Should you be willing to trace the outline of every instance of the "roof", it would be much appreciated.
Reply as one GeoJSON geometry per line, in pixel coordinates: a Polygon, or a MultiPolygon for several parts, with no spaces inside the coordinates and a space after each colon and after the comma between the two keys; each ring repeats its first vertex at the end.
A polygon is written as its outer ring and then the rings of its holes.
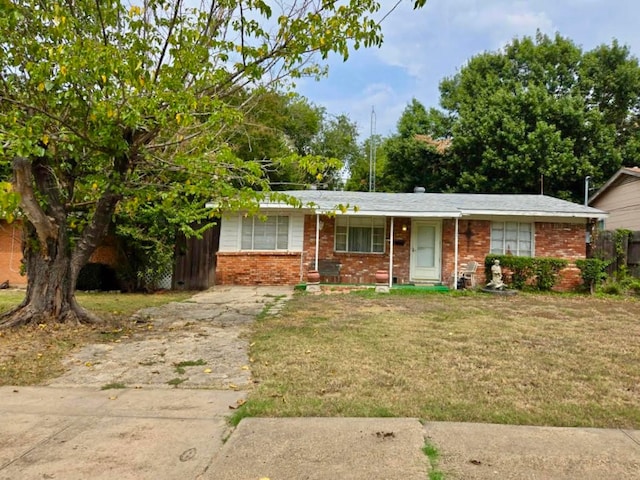
{"type": "Polygon", "coordinates": [[[620,178],[626,176],[636,177],[640,178],[640,167],[623,167],[615,173],[594,195],[590,197],[588,203],[590,204],[607,191],[613,186],[617,184],[620,178]]]}
{"type": "MultiPolygon", "coordinates": [[[[453,218],[474,215],[533,216],[547,217],[606,218],[608,214],[601,210],[543,195],[499,194],[422,193],[348,192],[344,191],[303,190],[282,192],[300,200],[305,208],[309,208],[316,213],[336,213],[347,212],[351,215],[392,216],[453,218]]],[[[266,202],[261,204],[262,209],[281,208],[285,205],[281,203],[266,202]]]]}

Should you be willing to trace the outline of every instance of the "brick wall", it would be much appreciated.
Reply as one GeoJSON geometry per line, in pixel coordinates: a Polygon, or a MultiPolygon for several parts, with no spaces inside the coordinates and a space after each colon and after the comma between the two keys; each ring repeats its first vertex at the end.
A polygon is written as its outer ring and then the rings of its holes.
{"type": "MultiPolygon", "coordinates": [[[[560,279],[555,289],[561,291],[569,291],[581,284],[580,272],[573,262],[577,259],[586,257],[585,225],[581,224],[535,222],[535,256],[540,257],[562,258],[570,261],[570,265],[560,272],[560,279]]],[[[476,275],[477,284],[481,284],[485,281],[484,260],[490,249],[491,222],[486,220],[459,220],[459,227],[458,244],[459,266],[472,260],[477,261],[479,265],[476,275]]],[[[451,285],[454,269],[454,244],[455,220],[443,220],[443,235],[442,274],[443,282],[451,285]]]]}
{"type": "MultiPolygon", "coordinates": [[[[478,268],[476,272],[476,283],[481,285],[484,281],[484,260],[490,249],[490,234],[491,222],[484,220],[460,220],[458,227],[458,266],[460,275],[461,265],[473,261],[478,262],[478,268]]],[[[443,219],[442,238],[442,280],[444,284],[452,286],[454,277],[455,258],[454,258],[455,220],[451,219],[443,219]]]]}
{"type": "MultiPolygon", "coordinates": [[[[3,221],[0,224],[0,283],[8,279],[11,286],[26,286],[27,282],[27,276],[19,274],[22,263],[22,225],[19,221],[9,224],[3,221]]],[[[89,262],[94,263],[102,263],[115,268],[120,261],[116,245],[116,240],[114,236],[110,236],[105,239],[102,245],[97,248],[90,258],[89,262]]]]}
{"type": "Polygon", "coordinates": [[[22,255],[21,245],[22,237],[22,227],[19,222],[15,222],[10,225],[3,221],[0,224],[0,283],[8,280],[11,286],[26,285],[27,281],[27,277],[20,274],[22,255]]]}
{"type": "MultiPolygon", "coordinates": [[[[390,229],[391,220],[387,219],[386,227],[385,250],[384,254],[375,253],[367,254],[334,252],[334,245],[335,219],[331,217],[321,217],[322,223],[318,256],[319,259],[327,259],[339,261],[342,265],[340,278],[342,283],[361,284],[374,284],[376,271],[382,269],[388,272],[389,264],[390,229]]],[[[393,275],[398,283],[409,283],[411,219],[395,218],[394,223],[394,266],[393,275]],[[407,231],[402,231],[404,225],[407,231]]],[[[304,225],[304,236],[305,276],[315,258],[316,238],[315,239],[316,217],[312,215],[306,215],[304,225]]]]}
{"type": "Polygon", "coordinates": [[[301,257],[300,253],[278,252],[217,252],[216,284],[225,285],[294,285],[300,282],[301,257]]]}
{"type": "Polygon", "coordinates": [[[557,223],[540,223],[535,224],[535,242],[536,256],[541,257],[547,257],[562,258],[569,261],[569,266],[560,272],[560,280],[553,289],[559,291],[568,291],[573,290],[582,283],[580,271],[575,265],[575,259],[586,258],[586,251],[585,224],[557,223]]]}
{"type": "MultiPolygon", "coordinates": [[[[316,216],[307,214],[304,223],[304,248],[302,254],[282,252],[218,252],[216,283],[245,285],[264,284],[295,284],[300,282],[302,270],[302,281],[306,281],[306,273],[312,268],[316,249],[316,216]]],[[[375,282],[375,272],[380,269],[389,270],[390,219],[387,220],[385,254],[340,253],[334,251],[335,218],[322,216],[318,259],[336,260],[342,264],[340,283],[357,284],[371,284],[375,282]]],[[[565,258],[571,261],[585,256],[584,226],[579,224],[535,223],[536,256],[565,258]]],[[[473,260],[479,263],[475,281],[481,286],[484,282],[484,260],[490,249],[490,238],[491,222],[487,220],[460,220],[459,224],[458,247],[458,266],[473,260]]],[[[393,275],[397,283],[401,284],[410,282],[411,218],[394,218],[394,268],[393,275]]],[[[451,286],[454,279],[454,246],[455,220],[445,219],[442,224],[442,282],[451,286]]],[[[580,284],[580,275],[574,264],[561,272],[560,290],[569,290],[580,284]]],[[[334,277],[322,281],[337,281],[334,277]]]]}

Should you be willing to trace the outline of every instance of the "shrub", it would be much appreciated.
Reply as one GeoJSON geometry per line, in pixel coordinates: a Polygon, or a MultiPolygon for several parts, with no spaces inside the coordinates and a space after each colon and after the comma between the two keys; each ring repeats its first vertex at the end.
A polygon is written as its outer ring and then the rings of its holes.
{"type": "Polygon", "coordinates": [[[623,289],[619,282],[607,282],[602,285],[602,292],[606,294],[613,295],[621,295],[623,291],[623,289]]]}
{"type": "Polygon", "coordinates": [[[589,289],[590,293],[593,294],[596,287],[602,283],[607,277],[605,270],[610,263],[610,261],[603,260],[595,258],[585,259],[576,260],[576,266],[580,269],[584,287],[589,289]]]}
{"type": "Polygon", "coordinates": [[[534,258],[534,269],[536,276],[536,285],[539,290],[546,291],[551,290],[557,281],[559,272],[569,264],[566,260],[551,258],[534,258]]]}
{"type": "Polygon", "coordinates": [[[557,281],[559,271],[567,266],[568,262],[562,259],[535,257],[523,257],[508,255],[502,255],[490,254],[485,259],[485,270],[487,277],[487,282],[490,282],[490,268],[493,264],[495,259],[499,260],[502,267],[511,271],[511,275],[509,279],[505,279],[505,283],[510,284],[511,287],[521,290],[527,286],[544,291],[549,290],[554,286],[557,281]]]}

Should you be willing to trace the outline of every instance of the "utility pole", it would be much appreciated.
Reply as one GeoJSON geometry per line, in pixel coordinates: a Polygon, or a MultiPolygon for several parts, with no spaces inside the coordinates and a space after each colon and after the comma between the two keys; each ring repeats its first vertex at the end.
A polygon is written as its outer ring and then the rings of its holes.
{"type": "Polygon", "coordinates": [[[369,167],[369,192],[375,192],[376,188],[375,180],[376,172],[376,155],[375,140],[376,120],[376,116],[374,107],[372,106],[371,116],[370,137],[369,167]]]}

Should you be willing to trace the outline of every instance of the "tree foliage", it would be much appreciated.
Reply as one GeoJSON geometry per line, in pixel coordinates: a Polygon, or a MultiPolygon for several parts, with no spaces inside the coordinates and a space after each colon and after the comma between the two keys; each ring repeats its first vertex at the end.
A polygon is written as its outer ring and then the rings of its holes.
{"type": "Polygon", "coordinates": [[[451,161],[449,151],[449,139],[451,135],[451,122],[449,118],[438,110],[432,108],[428,110],[418,101],[414,98],[404,111],[397,125],[398,133],[386,139],[384,146],[387,159],[381,177],[378,182],[380,190],[405,192],[411,192],[415,186],[421,186],[431,191],[447,191],[454,180],[447,176],[447,162],[451,161]]]}
{"type": "Polygon", "coordinates": [[[454,76],[443,80],[440,85],[442,111],[428,112],[432,118],[441,118],[443,122],[439,124],[425,120],[428,111],[414,101],[398,124],[398,138],[402,139],[400,154],[390,159],[389,168],[393,189],[406,190],[421,179],[404,173],[422,169],[427,177],[423,182],[435,191],[450,191],[496,193],[538,193],[543,189],[547,194],[577,201],[584,197],[584,176],[591,175],[593,184],[601,184],[625,163],[635,164],[640,144],[640,67],[628,48],[615,42],[584,52],[570,40],[559,35],[551,37],[538,33],[535,38],[515,39],[500,51],[483,53],[474,57],[454,76]],[[451,146],[446,155],[434,158],[431,150],[410,147],[417,134],[426,134],[435,139],[451,138],[451,146]]]}
{"type": "Polygon", "coordinates": [[[335,53],[347,60],[350,49],[381,44],[380,26],[370,16],[380,8],[374,0],[354,0],[346,3],[305,0],[274,4],[258,0],[242,1],[200,2],[198,8],[183,0],[147,0],[140,6],[117,0],[71,2],[23,0],[0,3],[0,100],[0,157],[4,166],[11,165],[13,189],[19,196],[25,227],[25,257],[29,283],[25,302],[5,319],[4,326],[31,321],[91,319],[75,302],[73,287],[79,271],[104,236],[114,215],[133,219],[144,214],[163,215],[164,221],[188,232],[193,222],[217,211],[205,211],[203,199],[214,199],[219,209],[249,208],[269,188],[263,162],[240,158],[229,141],[257,96],[302,75],[321,75],[325,70],[313,61],[335,53]]]}

